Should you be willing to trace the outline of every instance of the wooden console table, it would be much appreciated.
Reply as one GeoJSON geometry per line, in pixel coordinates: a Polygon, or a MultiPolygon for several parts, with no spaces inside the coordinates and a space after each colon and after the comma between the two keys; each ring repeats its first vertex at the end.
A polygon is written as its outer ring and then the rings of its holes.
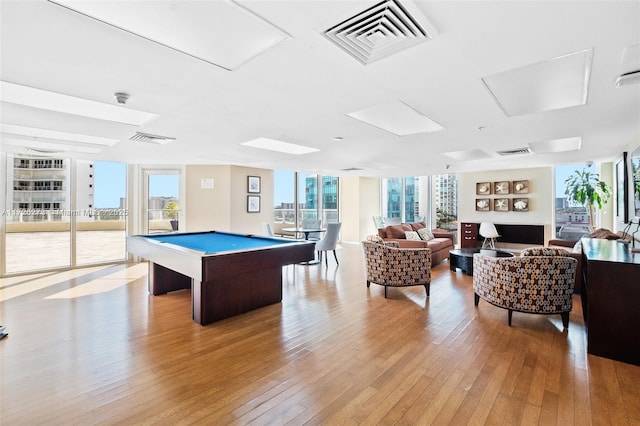
{"type": "MultiPolygon", "coordinates": [[[[508,224],[495,224],[498,233],[501,235],[495,242],[513,243],[537,245],[545,246],[544,235],[544,225],[508,224]]],[[[461,225],[461,248],[474,248],[482,244],[483,237],[479,236],[479,223],[473,222],[463,222],[461,225]]]]}
{"type": "Polygon", "coordinates": [[[628,245],[609,240],[582,238],[582,262],[583,284],[582,298],[583,312],[587,334],[587,353],[640,366],[640,310],[637,306],[640,302],[640,254],[631,252],[628,245]]]}

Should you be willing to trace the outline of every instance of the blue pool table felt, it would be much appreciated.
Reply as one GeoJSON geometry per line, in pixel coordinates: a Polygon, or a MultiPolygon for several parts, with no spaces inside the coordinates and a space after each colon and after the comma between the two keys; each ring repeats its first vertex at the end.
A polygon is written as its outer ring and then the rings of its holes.
{"type": "Polygon", "coordinates": [[[186,248],[202,252],[206,254],[213,254],[228,251],[242,250],[263,248],[291,243],[296,240],[288,241],[283,241],[255,236],[243,236],[214,232],[209,232],[205,233],[181,234],[170,234],[154,236],[147,236],[147,238],[163,243],[167,243],[186,248]]]}

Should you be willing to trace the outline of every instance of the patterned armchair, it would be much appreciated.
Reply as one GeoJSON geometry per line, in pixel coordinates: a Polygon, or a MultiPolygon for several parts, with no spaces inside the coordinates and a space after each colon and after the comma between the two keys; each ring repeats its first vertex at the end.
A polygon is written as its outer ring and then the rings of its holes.
{"type": "Polygon", "coordinates": [[[539,247],[524,249],[519,257],[505,258],[489,257],[474,253],[473,266],[473,278],[474,300],[476,307],[481,298],[492,304],[508,310],[508,323],[511,327],[512,311],[541,314],[561,314],[564,328],[568,328],[569,314],[572,308],[572,295],[575,283],[577,260],[571,257],[564,249],[539,247]]]}
{"type": "Polygon", "coordinates": [[[365,256],[367,287],[372,283],[383,285],[385,289],[385,299],[387,295],[387,286],[398,287],[421,285],[425,286],[427,298],[430,292],[431,270],[431,248],[399,248],[397,242],[388,242],[384,243],[372,241],[362,241],[365,256]]]}

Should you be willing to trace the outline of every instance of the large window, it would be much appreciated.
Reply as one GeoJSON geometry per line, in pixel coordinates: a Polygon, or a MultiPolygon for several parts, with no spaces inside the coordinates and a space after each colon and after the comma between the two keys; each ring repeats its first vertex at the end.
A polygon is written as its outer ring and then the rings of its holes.
{"type": "Polygon", "coordinates": [[[556,181],[555,216],[555,225],[556,237],[565,239],[576,240],[590,233],[590,221],[588,209],[584,206],[577,205],[569,203],[565,195],[565,180],[576,171],[582,171],[585,164],[573,164],[569,165],[559,166],[555,168],[556,181]]]}
{"type": "Polygon", "coordinates": [[[126,202],[126,164],[122,163],[98,161],[93,162],[79,160],[77,164],[76,207],[76,221],[77,265],[120,260],[126,259],[126,221],[128,214],[126,202]]]}
{"type": "Polygon", "coordinates": [[[338,213],[339,191],[339,181],[337,177],[276,170],[274,174],[274,222],[276,231],[284,225],[301,225],[304,219],[321,219],[323,224],[339,221],[338,213]]]}
{"type": "Polygon", "coordinates": [[[5,264],[3,273],[10,274],[61,268],[126,259],[125,243],[127,210],[126,201],[126,165],[122,163],[77,160],[39,156],[26,156],[7,154],[7,190],[5,204],[5,247],[4,258],[0,264],[5,264]]]}
{"type": "Polygon", "coordinates": [[[456,174],[443,174],[430,176],[415,176],[400,178],[387,178],[382,180],[382,213],[385,223],[404,222],[411,222],[425,220],[430,226],[445,229],[453,232],[457,230],[458,221],[457,217],[458,211],[458,178],[456,174]]]}

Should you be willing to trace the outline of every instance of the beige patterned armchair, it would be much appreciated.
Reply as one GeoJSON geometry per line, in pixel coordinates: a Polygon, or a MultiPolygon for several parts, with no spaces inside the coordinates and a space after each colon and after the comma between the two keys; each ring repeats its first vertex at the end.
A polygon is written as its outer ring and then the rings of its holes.
{"type": "Polygon", "coordinates": [[[425,286],[427,298],[430,292],[431,270],[431,248],[399,248],[397,242],[389,242],[383,243],[371,241],[362,241],[365,256],[367,287],[372,283],[383,285],[385,289],[385,299],[387,295],[387,286],[398,287],[421,285],[425,286]]]}
{"type": "Polygon", "coordinates": [[[539,247],[522,250],[521,256],[509,258],[488,257],[475,253],[473,263],[473,278],[474,300],[476,307],[481,298],[494,305],[508,310],[508,323],[511,327],[512,311],[541,314],[561,314],[564,328],[568,328],[569,314],[572,308],[572,295],[575,283],[577,260],[573,258],[563,249],[539,247]]]}

